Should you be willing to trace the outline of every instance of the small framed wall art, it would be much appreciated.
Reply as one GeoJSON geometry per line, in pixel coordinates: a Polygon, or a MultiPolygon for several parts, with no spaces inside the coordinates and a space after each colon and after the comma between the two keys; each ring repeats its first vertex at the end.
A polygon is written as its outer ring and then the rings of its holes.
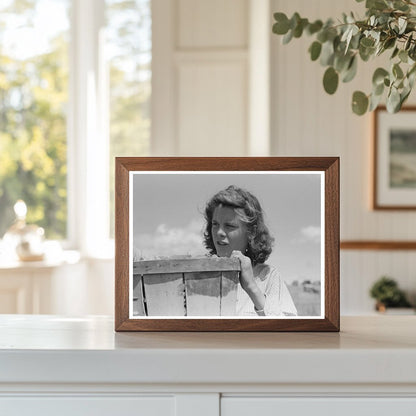
{"type": "Polygon", "coordinates": [[[373,200],[373,208],[377,210],[412,210],[416,208],[416,107],[405,107],[399,113],[393,114],[388,113],[385,107],[379,107],[374,112],[373,124],[374,138],[373,145],[374,149],[373,200]]]}
{"type": "Polygon", "coordinates": [[[309,158],[133,158],[116,158],[116,208],[115,331],[339,331],[339,159],[335,157],[309,158]]]}

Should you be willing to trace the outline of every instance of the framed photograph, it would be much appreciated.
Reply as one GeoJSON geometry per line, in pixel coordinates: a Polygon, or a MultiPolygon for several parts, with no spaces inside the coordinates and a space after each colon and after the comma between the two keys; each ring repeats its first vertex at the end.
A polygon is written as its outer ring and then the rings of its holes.
{"type": "Polygon", "coordinates": [[[115,331],[339,331],[339,159],[335,157],[290,158],[270,157],[236,158],[133,158],[116,158],[115,289],[115,331]]]}
{"type": "Polygon", "coordinates": [[[374,111],[374,160],[373,209],[407,210],[416,209],[416,107],[405,107],[399,113],[393,114],[388,113],[385,107],[380,107],[374,111]]]}

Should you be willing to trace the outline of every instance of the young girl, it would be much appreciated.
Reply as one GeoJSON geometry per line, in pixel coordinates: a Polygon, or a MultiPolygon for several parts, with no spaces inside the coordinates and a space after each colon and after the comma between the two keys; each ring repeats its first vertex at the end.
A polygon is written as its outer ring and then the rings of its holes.
{"type": "Polygon", "coordinates": [[[247,191],[232,185],[213,196],[206,206],[205,211],[206,226],[204,234],[205,245],[211,254],[221,257],[234,257],[239,258],[241,264],[240,281],[238,288],[236,310],[237,315],[252,315],[257,316],[280,315],[298,315],[290,294],[278,271],[265,263],[271,252],[273,240],[264,222],[263,211],[257,198],[247,191]]]}

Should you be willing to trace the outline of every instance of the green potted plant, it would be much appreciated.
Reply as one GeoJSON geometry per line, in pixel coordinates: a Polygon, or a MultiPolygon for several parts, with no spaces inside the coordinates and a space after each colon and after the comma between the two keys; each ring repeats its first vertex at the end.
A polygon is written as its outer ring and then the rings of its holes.
{"type": "Polygon", "coordinates": [[[387,276],[383,276],[373,284],[370,290],[370,296],[376,300],[376,310],[380,312],[385,312],[387,308],[410,308],[411,305],[407,299],[405,294],[398,286],[397,282],[393,279],[387,276]]]}
{"type": "MultiPolygon", "coordinates": [[[[359,60],[366,62],[375,57],[385,54],[390,54],[389,60],[390,64],[386,67],[382,66],[376,69],[372,78],[372,90],[369,94],[359,91],[354,91],[352,99],[352,111],[358,115],[362,115],[376,108],[385,93],[387,110],[392,113],[399,111],[413,89],[416,76],[416,0],[365,0],[365,16],[361,19],[356,17],[353,13],[345,14],[336,21],[330,18],[325,22],[318,20],[312,22],[296,13],[290,18],[280,11],[274,14],[275,22],[272,29],[275,34],[283,36],[283,43],[287,44],[294,38],[298,38],[305,34],[313,36],[314,40],[309,47],[309,53],[312,61],[318,61],[326,68],[323,78],[323,84],[325,91],[329,94],[334,94],[338,87],[339,81],[348,82],[355,78],[359,60]]],[[[364,0],[356,0],[359,4],[364,0]]]]}

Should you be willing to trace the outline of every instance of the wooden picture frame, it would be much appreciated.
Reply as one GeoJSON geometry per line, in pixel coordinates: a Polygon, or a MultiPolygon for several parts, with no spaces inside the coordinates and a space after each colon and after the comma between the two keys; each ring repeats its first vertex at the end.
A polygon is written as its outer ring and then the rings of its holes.
{"type": "MultiPolygon", "coordinates": [[[[339,331],[339,165],[339,157],[248,157],[242,158],[222,157],[218,158],[158,157],[118,157],[116,161],[115,239],[115,331],[339,331]],[[302,232],[293,231],[293,238],[286,235],[285,241],[279,243],[281,253],[290,245],[295,248],[280,257],[279,263],[295,270],[309,254],[302,255],[301,247],[313,247],[314,256],[309,263],[305,262],[310,271],[317,270],[321,279],[318,283],[305,280],[299,290],[303,294],[312,290],[315,283],[319,286],[320,306],[317,312],[303,312],[302,316],[271,316],[258,312],[253,316],[236,315],[236,299],[235,290],[242,290],[239,281],[240,260],[236,258],[209,256],[197,259],[169,258],[169,270],[162,270],[166,263],[162,256],[148,259],[143,255],[142,247],[154,247],[162,253],[166,247],[179,248],[187,239],[177,230],[179,237],[171,244],[154,243],[166,240],[150,237],[145,230],[155,217],[154,223],[169,221],[169,217],[182,213],[185,218],[189,203],[195,193],[208,193],[210,188],[218,190],[218,183],[239,186],[241,182],[248,191],[262,193],[264,199],[272,201],[279,207],[268,213],[264,206],[266,219],[281,223],[280,239],[285,237],[283,229],[292,227],[302,232]],[[163,277],[163,291],[185,296],[185,300],[158,300],[163,310],[179,310],[171,316],[151,312],[153,299],[151,293],[163,277]],[[199,316],[200,312],[183,311],[184,303],[186,308],[196,305],[198,311],[205,310],[204,301],[220,297],[220,315],[199,316]],[[221,289],[211,289],[208,295],[192,284],[202,284],[198,279],[206,273],[194,267],[209,267],[208,277],[216,276],[215,283],[221,289]],[[319,222],[319,227],[308,227],[309,216],[319,222]],[[175,276],[183,280],[183,285],[175,285],[175,276]],[[318,265],[315,269],[310,265],[314,262],[318,265]]],[[[201,229],[201,243],[190,240],[192,247],[203,247],[203,229],[201,229]]],[[[199,205],[195,209],[203,219],[203,208],[199,205]]],[[[166,232],[167,225],[157,227],[160,232],[166,232]]],[[[300,303],[296,303],[296,310],[301,310],[300,303]]],[[[295,280],[289,285],[295,287],[295,280]]],[[[285,292],[282,284],[279,290],[285,292]]]]}
{"type": "Polygon", "coordinates": [[[416,114],[416,107],[403,107],[399,113],[392,114],[388,113],[385,107],[381,106],[376,109],[373,114],[373,210],[416,210],[416,204],[416,151],[416,128],[415,124],[416,114]]]}

